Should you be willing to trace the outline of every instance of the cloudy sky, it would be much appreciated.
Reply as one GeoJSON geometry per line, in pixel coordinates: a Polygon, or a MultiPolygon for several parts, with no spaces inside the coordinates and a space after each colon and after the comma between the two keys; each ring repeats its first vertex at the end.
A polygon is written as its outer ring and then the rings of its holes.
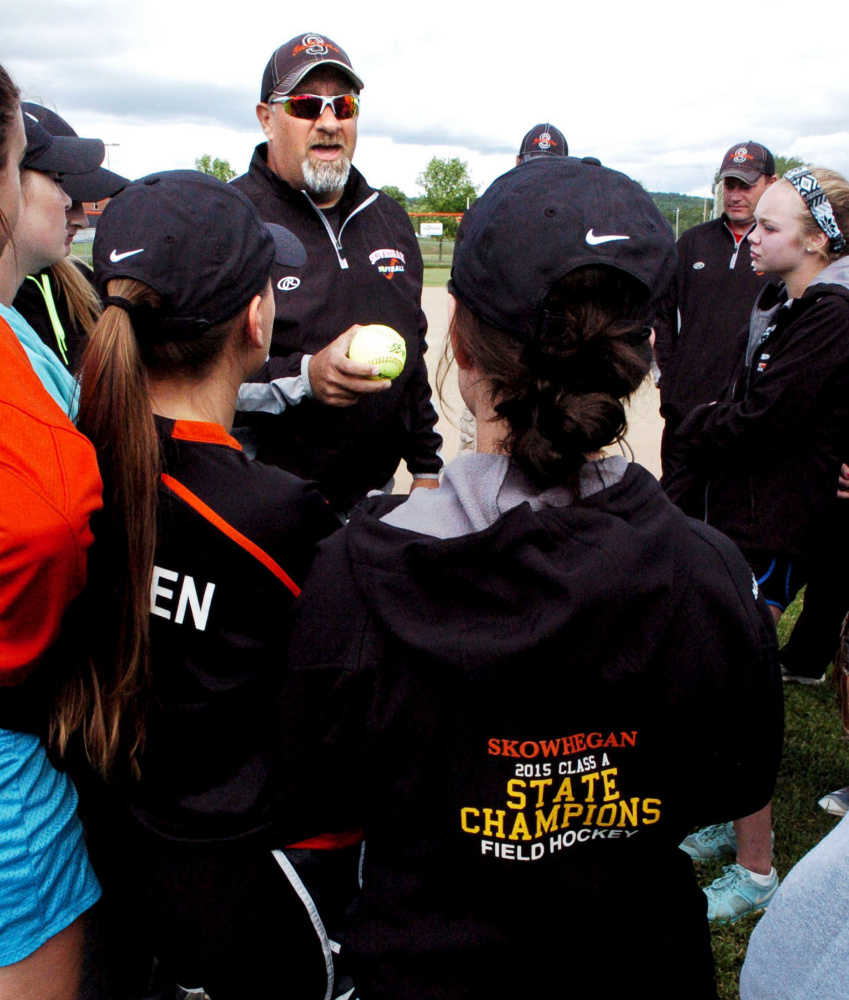
{"type": "Polygon", "coordinates": [[[194,0],[0,0],[0,58],[28,98],[55,108],[83,135],[98,136],[109,144],[110,167],[133,178],[157,169],[188,167],[203,153],[226,158],[239,173],[246,169],[254,145],[262,138],[254,114],[262,71],[273,47],[299,33],[323,32],[344,48],[365,83],[356,162],[372,185],[394,184],[415,195],[417,176],[432,156],[458,156],[468,162],[473,181],[483,188],[512,165],[522,134],[538,121],[551,121],[565,132],[573,155],[592,155],[642,181],[651,190],[705,193],[725,149],[740,140],[756,138],[774,150],[849,173],[849,75],[846,71],[846,0],[824,0],[809,8],[784,0],[767,0],[757,5],[708,5],[656,0],[616,0],[471,3],[467,0],[382,3],[325,0],[310,13],[291,14],[289,5],[243,0],[223,3],[194,0]]]}

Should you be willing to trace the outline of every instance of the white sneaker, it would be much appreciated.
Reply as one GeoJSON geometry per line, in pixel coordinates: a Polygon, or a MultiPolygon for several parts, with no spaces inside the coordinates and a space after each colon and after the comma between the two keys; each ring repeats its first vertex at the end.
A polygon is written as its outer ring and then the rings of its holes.
{"type": "Polygon", "coordinates": [[[825,672],[821,677],[815,677],[804,675],[792,675],[782,664],[781,669],[782,682],[786,683],[797,684],[808,686],[819,686],[825,683],[826,676],[825,672]]]}
{"type": "Polygon", "coordinates": [[[849,785],[826,795],[818,801],[819,806],[831,815],[838,817],[844,817],[849,809],[849,785]]]}

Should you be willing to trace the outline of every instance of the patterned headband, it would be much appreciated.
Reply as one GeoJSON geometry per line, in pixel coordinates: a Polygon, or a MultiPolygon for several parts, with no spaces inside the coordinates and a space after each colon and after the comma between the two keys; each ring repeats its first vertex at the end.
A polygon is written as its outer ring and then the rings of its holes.
{"type": "Polygon", "coordinates": [[[839,253],[846,247],[846,240],[838,226],[830,203],[823,190],[814,176],[806,167],[797,167],[787,172],[784,176],[792,185],[805,202],[814,219],[820,228],[829,238],[829,247],[832,252],[839,253]]]}

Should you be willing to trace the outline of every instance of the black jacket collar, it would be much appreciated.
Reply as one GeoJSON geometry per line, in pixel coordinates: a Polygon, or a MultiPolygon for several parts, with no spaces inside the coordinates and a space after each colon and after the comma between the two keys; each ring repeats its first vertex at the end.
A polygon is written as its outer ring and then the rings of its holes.
{"type": "MultiPolygon", "coordinates": [[[[263,142],[256,146],[248,171],[260,174],[280,197],[295,205],[306,205],[305,197],[306,193],[293,187],[279,177],[268,165],[268,142],[263,142]]],[[[361,173],[352,165],[348,179],[340,203],[342,222],[348,217],[354,209],[369,197],[375,191],[367,183],[361,173]]]]}

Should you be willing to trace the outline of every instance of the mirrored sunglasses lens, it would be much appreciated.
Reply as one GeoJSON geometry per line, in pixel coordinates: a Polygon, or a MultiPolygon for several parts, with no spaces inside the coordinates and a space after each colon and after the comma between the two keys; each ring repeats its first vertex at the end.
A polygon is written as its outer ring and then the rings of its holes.
{"type": "Polygon", "coordinates": [[[340,120],[347,120],[355,117],[358,112],[358,105],[359,103],[357,95],[345,95],[334,98],[332,103],[334,115],[340,120]]]}
{"type": "Polygon", "coordinates": [[[325,98],[314,95],[296,95],[280,102],[287,114],[298,119],[315,120],[319,118],[328,104],[332,107],[335,117],[340,120],[349,120],[358,114],[359,99],[357,95],[344,95],[332,98],[325,98]]]}
{"type": "Polygon", "coordinates": [[[295,118],[313,120],[318,118],[322,112],[322,98],[308,95],[302,95],[300,96],[292,97],[283,102],[283,107],[286,113],[295,118]]]}

